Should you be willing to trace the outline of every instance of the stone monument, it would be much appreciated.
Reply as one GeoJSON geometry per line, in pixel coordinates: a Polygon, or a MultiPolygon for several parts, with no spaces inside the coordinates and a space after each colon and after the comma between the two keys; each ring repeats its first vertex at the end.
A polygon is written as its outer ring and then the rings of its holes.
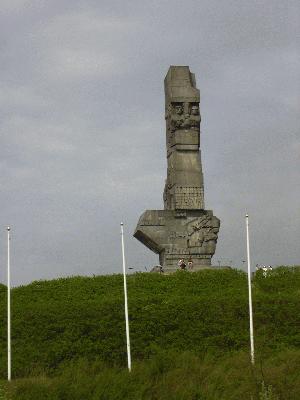
{"type": "Polygon", "coordinates": [[[178,267],[178,261],[183,258],[187,261],[192,258],[194,270],[210,267],[211,259],[215,252],[220,224],[220,220],[214,216],[212,210],[205,210],[203,177],[201,161],[200,142],[200,125],[201,119],[199,106],[200,100],[200,92],[196,87],[195,76],[190,71],[188,66],[171,66],[165,78],[165,109],[167,160],[168,166],[164,194],[164,210],[147,210],[140,216],[134,235],[139,240],[150,249],[159,255],[159,262],[167,272],[175,271],[178,267]]]}

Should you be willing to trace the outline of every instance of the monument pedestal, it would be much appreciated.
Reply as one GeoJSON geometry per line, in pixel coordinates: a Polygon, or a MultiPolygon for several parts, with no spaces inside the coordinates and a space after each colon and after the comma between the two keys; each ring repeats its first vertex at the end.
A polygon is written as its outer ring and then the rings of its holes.
{"type": "Polygon", "coordinates": [[[165,271],[174,271],[178,269],[178,261],[184,257],[186,264],[191,257],[194,269],[199,269],[211,265],[211,259],[215,251],[217,235],[219,230],[220,222],[213,214],[211,210],[147,210],[142,215],[139,220],[134,236],[153,251],[159,254],[159,260],[165,271]]]}

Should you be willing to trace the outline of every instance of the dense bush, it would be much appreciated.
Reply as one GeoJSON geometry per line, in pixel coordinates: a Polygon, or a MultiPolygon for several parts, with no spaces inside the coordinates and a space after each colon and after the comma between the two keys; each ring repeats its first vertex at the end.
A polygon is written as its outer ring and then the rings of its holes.
{"type": "Polygon", "coordinates": [[[68,400],[238,400],[242,399],[265,400],[298,400],[300,392],[299,367],[300,363],[300,350],[291,352],[285,351],[258,363],[256,368],[251,368],[249,361],[248,353],[240,352],[226,355],[220,358],[209,356],[202,358],[188,352],[178,353],[174,351],[159,351],[155,356],[151,356],[147,361],[135,362],[131,374],[124,368],[109,368],[103,362],[96,360],[89,362],[85,359],[70,362],[60,366],[50,378],[44,375],[13,381],[9,389],[9,393],[12,399],[25,400],[55,400],[59,399],[68,400]]]}
{"type": "MultiPolygon", "coordinates": [[[[41,394],[31,397],[14,397],[20,399],[69,399],[53,392],[63,390],[65,374],[77,367],[82,362],[89,366],[89,370],[101,365],[101,373],[95,372],[94,381],[106,380],[105,374],[111,377],[111,385],[120,380],[128,381],[126,369],[126,350],[122,275],[114,275],[89,278],[77,277],[47,281],[40,281],[13,289],[12,294],[12,358],[14,378],[26,378],[15,384],[15,389],[29,387],[34,390],[52,394],[41,394]]],[[[186,352],[197,359],[195,371],[205,367],[201,360],[213,359],[214,370],[219,368],[227,360],[228,369],[238,353],[248,354],[249,340],[247,277],[243,272],[229,269],[220,271],[208,270],[195,273],[180,271],[172,275],[147,274],[139,273],[128,276],[128,290],[132,355],[138,371],[150,368],[151,362],[155,364],[162,354],[172,354],[172,371],[186,352]],[[178,361],[173,354],[178,354],[178,361]]],[[[298,354],[300,347],[300,268],[282,268],[275,269],[266,279],[259,272],[253,280],[253,299],[255,340],[257,360],[270,360],[278,354],[298,354]]],[[[0,375],[5,379],[6,371],[6,288],[0,285],[0,375]]],[[[271,387],[260,385],[264,380],[260,379],[259,387],[263,396],[273,396],[271,387]]],[[[193,397],[172,397],[180,399],[210,399],[223,397],[206,397],[201,391],[193,397]]],[[[123,393],[106,399],[130,398],[163,399],[168,397],[128,397],[123,393]]],[[[133,387],[139,387],[137,371],[130,375],[133,387]]],[[[96,397],[77,397],[87,399],[102,398],[100,393],[96,397]]],[[[207,379],[214,375],[211,370],[207,379]]],[[[156,373],[156,378],[159,382],[160,375],[156,373]]],[[[176,373],[186,374],[184,370],[176,373]]]]}

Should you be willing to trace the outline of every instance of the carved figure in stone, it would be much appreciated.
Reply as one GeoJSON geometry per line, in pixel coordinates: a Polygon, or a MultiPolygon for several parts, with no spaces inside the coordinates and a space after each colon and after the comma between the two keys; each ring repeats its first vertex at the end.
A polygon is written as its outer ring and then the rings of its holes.
{"type": "Polygon", "coordinates": [[[170,119],[169,126],[170,124],[170,128],[171,134],[177,130],[183,129],[188,130],[186,129],[200,130],[200,125],[201,117],[199,111],[199,105],[196,103],[192,103],[186,102],[184,105],[179,103],[174,103],[168,108],[168,112],[166,118],[166,119],[170,119]],[[184,115],[184,109],[188,110],[184,115]]]}
{"type": "Polygon", "coordinates": [[[197,104],[193,104],[191,108],[190,123],[190,127],[191,129],[199,131],[200,130],[200,126],[201,118],[199,111],[199,107],[197,104]]]}
{"type": "Polygon", "coordinates": [[[204,239],[204,231],[202,230],[195,230],[190,236],[190,237],[188,240],[188,247],[202,247],[202,246],[204,239]]]}
{"type": "Polygon", "coordinates": [[[218,237],[218,234],[220,226],[220,221],[215,217],[213,217],[211,221],[211,225],[208,229],[205,235],[205,240],[204,238],[205,244],[206,252],[214,254],[218,237]]]}
{"type": "Polygon", "coordinates": [[[191,110],[191,115],[197,116],[198,114],[199,116],[199,106],[197,104],[193,104],[195,105],[192,105],[191,110]]]}
{"type": "Polygon", "coordinates": [[[204,241],[205,241],[205,236],[207,228],[209,224],[209,217],[205,216],[204,216],[192,221],[188,223],[188,247],[200,247],[202,246],[204,241]]]}
{"type": "Polygon", "coordinates": [[[181,129],[184,123],[183,109],[183,105],[180,103],[174,103],[171,108],[170,123],[171,132],[173,132],[179,129],[181,129]]]}

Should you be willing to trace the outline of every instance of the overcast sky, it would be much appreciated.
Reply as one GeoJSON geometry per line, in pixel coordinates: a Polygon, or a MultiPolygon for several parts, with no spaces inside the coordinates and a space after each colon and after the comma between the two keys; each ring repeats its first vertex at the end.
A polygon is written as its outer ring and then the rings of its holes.
{"type": "Polygon", "coordinates": [[[162,198],[167,165],[166,160],[163,80],[170,65],[189,65],[196,78],[201,94],[201,147],[205,186],[206,207],[222,220],[214,265],[231,263],[242,269],[245,258],[245,210],[250,216],[252,263],[281,264],[300,264],[300,128],[299,111],[300,78],[299,35],[300,9],[298,1],[256,0],[155,1],[55,0],[50,1],[2,0],[0,13],[1,51],[0,101],[1,105],[0,133],[1,199],[0,219],[1,281],[6,279],[6,224],[12,226],[12,272],[14,285],[62,276],[116,273],[121,271],[120,222],[124,220],[127,264],[141,271],[158,263],[158,257],[131,236],[143,210],[164,208],[162,198]]]}

